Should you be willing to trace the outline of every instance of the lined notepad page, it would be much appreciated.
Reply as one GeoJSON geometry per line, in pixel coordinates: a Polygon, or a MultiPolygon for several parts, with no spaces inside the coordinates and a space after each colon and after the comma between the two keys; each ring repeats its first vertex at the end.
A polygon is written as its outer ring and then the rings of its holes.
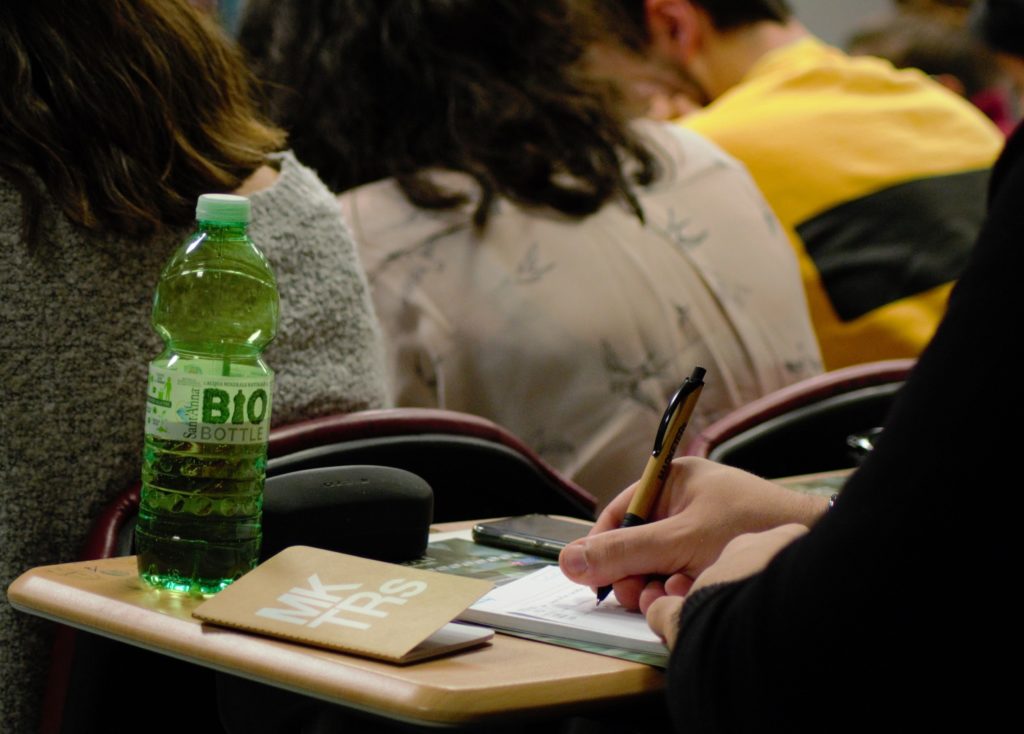
{"type": "Polygon", "coordinates": [[[498,612],[547,621],[621,638],[660,644],[660,638],[651,631],[643,615],[623,608],[612,596],[598,605],[593,589],[575,583],[566,578],[557,566],[550,566],[491,591],[472,607],[482,611],[498,612]]]}

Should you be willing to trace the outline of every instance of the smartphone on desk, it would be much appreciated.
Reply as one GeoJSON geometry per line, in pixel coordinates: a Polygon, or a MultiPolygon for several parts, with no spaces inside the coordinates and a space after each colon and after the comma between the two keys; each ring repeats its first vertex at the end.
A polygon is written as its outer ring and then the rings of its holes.
{"type": "Polygon", "coordinates": [[[567,544],[586,535],[591,527],[591,523],[571,521],[542,514],[530,514],[477,523],[471,531],[475,542],[485,545],[514,550],[556,560],[560,551],[567,544]]]}

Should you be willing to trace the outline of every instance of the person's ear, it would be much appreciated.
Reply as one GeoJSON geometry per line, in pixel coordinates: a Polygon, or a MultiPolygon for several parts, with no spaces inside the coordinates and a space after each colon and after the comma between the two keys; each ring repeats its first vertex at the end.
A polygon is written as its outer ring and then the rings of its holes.
{"type": "Polygon", "coordinates": [[[684,64],[689,61],[700,45],[700,31],[697,11],[689,0],[645,0],[645,5],[647,24],[653,50],[664,58],[669,58],[684,64]]]}

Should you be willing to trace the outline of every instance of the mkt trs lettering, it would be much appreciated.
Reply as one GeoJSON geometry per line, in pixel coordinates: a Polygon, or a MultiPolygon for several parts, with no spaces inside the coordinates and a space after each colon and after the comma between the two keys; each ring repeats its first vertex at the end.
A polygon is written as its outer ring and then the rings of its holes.
{"type": "Polygon", "coordinates": [[[418,595],[429,587],[426,582],[401,578],[389,580],[380,585],[379,591],[359,591],[363,583],[324,584],[315,573],[308,578],[309,587],[294,587],[276,599],[283,607],[265,607],[255,611],[255,615],[292,624],[316,628],[325,623],[361,630],[369,630],[374,623],[365,617],[384,619],[390,615],[385,605],[405,605],[410,598],[418,595]]]}

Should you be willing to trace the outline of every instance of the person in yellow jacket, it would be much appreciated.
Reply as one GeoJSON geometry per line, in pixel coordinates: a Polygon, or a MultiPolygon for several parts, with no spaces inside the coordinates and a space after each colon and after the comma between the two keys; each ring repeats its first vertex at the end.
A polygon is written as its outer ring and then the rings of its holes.
{"type": "Polygon", "coordinates": [[[664,73],[669,69],[700,107],[679,122],[711,139],[746,165],[782,223],[796,251],[812,319],[827,370],[873,360],[916,356],[932,336],[982,221],[989,170],[1005,138],[975,107],[916,70],[898,70],[882,59],[850,56],[816,39],[799,23],[784,0],[595,0],[618,41],[664,73]]]}

